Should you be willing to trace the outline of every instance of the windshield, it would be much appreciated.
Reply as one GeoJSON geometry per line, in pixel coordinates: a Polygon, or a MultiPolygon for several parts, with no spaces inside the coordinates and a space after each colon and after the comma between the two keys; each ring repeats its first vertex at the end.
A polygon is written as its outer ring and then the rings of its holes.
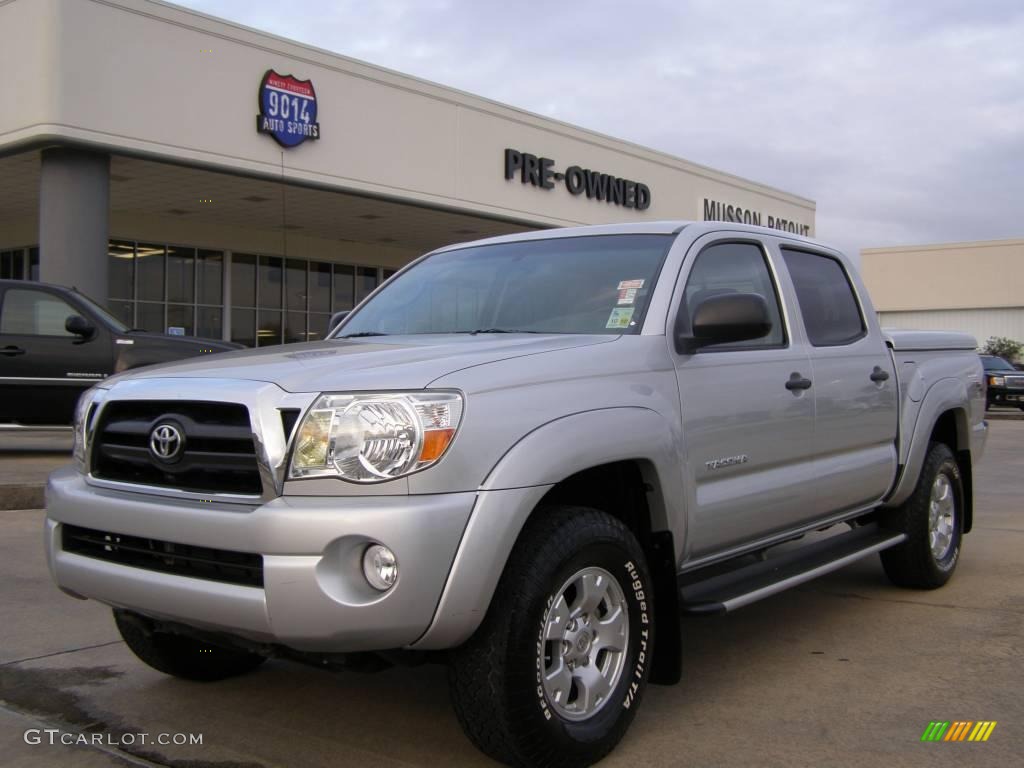
{"type": "Polygon", "coordinates": [[[986,370],[1000,370],[1012,371],[1017,370],[1003,358],[995,356],[983,356],[983,365],[986,370]]]}
{"type": "Polygon", "coordinates": [[[75,292],[75,295],[78,300],[89,307],[90,310],[101,317],[115,333],[122,334],[127,333],[128,327],[115,317],[107,310],[83,294],[75,292]]]}
{"type": "Polygon", "coordinates": [[[647,303],[674,235],[608,235],[549,239],[470,247],[434,254],[391,280],[369,303],[353,314],[337,333],[340,338],[363,335],[518,332],[576,334],[633,334],[639,331],[647,303]]]}

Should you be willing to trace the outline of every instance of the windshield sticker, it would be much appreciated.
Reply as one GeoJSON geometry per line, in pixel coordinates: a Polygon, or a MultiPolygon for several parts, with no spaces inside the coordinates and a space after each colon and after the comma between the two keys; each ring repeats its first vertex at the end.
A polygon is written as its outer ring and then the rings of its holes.
{"type": "Polygon", "coordinates": [[[605,327],[610,329],[617,328],[628,328],[635,310],[634,306],[626,308],[613,308],[605,327]]]}
{"type": "Polygon", "coordinates": [[[644,279],[622,280],[617,286],[618,294],[617,305],[630,305],[635,303],[638,290],[643,287],[644,279]]]}

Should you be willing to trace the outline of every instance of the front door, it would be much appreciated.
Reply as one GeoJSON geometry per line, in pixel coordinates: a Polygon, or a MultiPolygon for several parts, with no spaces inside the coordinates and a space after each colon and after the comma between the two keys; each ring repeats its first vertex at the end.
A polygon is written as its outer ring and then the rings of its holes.
{"type": "Polygon", "coordinates": [[[112,363],[111,340],[107,328],[97,327],[93,336],[87,341],[64,330],[68,316],[83,314],[57,293],[39,286],[6,287],[0,298],[0,423],[61,425],[71,423],[75,404],[83,391],[110,373],[112,363]]]}
{"type": "Polygon", "coordinates": [[[706,347],[692,354],[674,355],[681,405],[688,497],[687,549],[691,560],[720,553],[794,526],[809,514],[802,502],[809,480],[813,458],[814,394],[801,383],[811,376],[810,362],[805,340],[789,326],[782,302],[783,294],[764,243],[747,238],[727,240],[710,236],[698,240],[691,248],[676,296],[686,325],[700,302],[712,296],[735,292],[759,294],[766,300],[772,322],[771,332],[761,339],[706,347]]]}

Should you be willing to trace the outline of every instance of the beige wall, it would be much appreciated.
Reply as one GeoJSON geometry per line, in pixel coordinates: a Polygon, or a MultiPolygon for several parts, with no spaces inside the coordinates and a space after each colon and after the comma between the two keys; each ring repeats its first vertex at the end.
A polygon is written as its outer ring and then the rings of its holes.
{"type": "Polygon", "coordinates": [[[1020,307],[1024,298],[1024,239],[866,249],[861,252],[861,271],[876,308],[880,312],[919,310],[983,309],[1020,307]]]}
{"type": "Polygon", "coordinates": [[[188,163],[295,180],[533,223],[554,225],[664,219],[702,219],[704,197],[806,224],[813,235],[815,205],[809,200],[659,153],[480,98],[164,4],[139,0],[10,0],[0,6],[0,64],[7,76],[0,79],[0,104],[18,104],[18,109],[0,109],[0,152],[43,139],[72,140],[188,163]],[[652,191],[652,206],[643,212],[570,195],[561,184],[550,191],[503,179],[503,151],[507,147],[555,159],[557,171],[573,164],[646,183],[652,191]],[[283,152],[271,138],[256,133],[257,91],[262,74],[269,68],[314,82],[323,138],[283,152]]]}

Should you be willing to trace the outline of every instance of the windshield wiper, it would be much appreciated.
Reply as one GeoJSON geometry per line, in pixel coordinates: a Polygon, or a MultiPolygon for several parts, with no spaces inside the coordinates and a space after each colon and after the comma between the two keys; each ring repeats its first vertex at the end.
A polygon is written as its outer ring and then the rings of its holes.
{"type": "Polygon", "coordinates": [[[533,334],[542,333],[541,331],[531,330],[508,329],[498,328],[489,328],[485,329],[478,329],[467,332],[471,335],[498,333],[531,333],[533,334]]]}
{"type": "Polygon", "coordinates": [[[337,338],[349,339],[347,338],[373,337],[378,336],[385,336],[390,335],[382,332],[366,331],[343,335],[337,338]]]}

